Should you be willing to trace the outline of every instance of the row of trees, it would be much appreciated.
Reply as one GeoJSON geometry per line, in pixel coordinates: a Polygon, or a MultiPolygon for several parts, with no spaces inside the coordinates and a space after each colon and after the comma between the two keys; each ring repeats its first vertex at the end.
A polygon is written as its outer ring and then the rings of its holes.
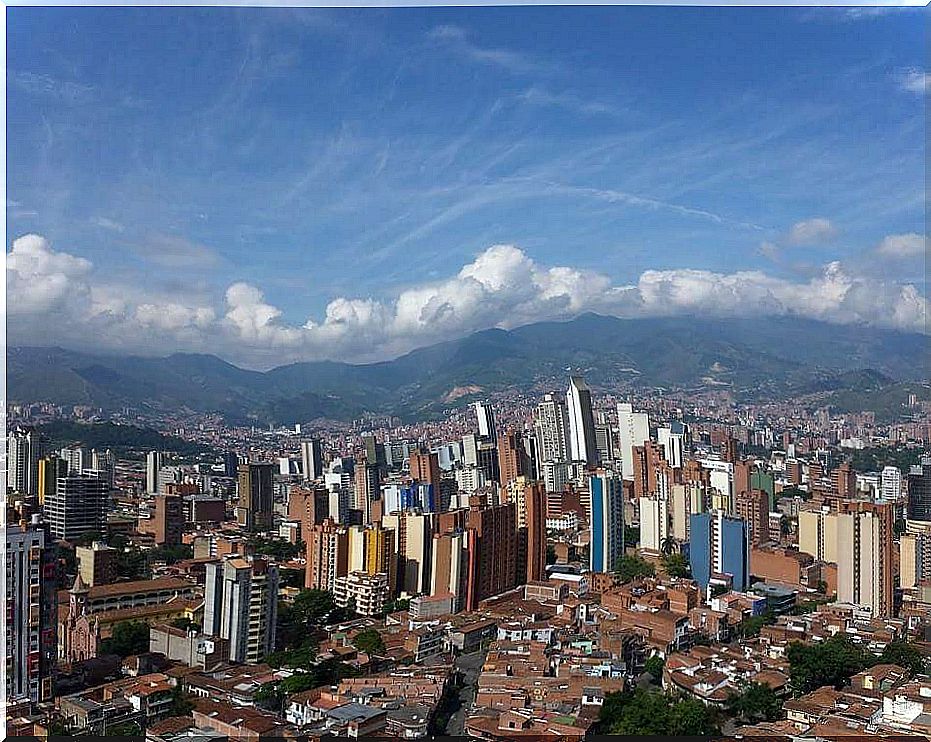
{"type": "MultiPolygon", "coordinates": [[[[623,555],[618,560],[615,566],[615,573],[622,582],[628,582],[640,577],[653,577],[657,573],[654,564],[637,555],[623,555]]],[[[661,556],[660,563],[664,572],[670,577],[691,577],[691,573],[689,563],[685,556],[679,553],[674,552],[661,556]]]]}

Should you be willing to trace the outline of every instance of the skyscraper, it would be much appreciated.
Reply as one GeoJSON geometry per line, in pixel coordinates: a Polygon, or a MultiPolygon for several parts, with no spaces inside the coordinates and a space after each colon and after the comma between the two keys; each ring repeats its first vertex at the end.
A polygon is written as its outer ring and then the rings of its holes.
{"type": "Polygon", "coordinates": [[[844,503],[837,522],[837,601],[870,608],[874,616],[892,617],[894,608],[893,543],[894,504],[844,503]]]}
{"type": "Polygon", "coordinates": [[[537,442],[537,453],[539,462],[565,462],[569,459],[568,438],[569,420],[565,403],[558,397],[552,394],[547,394],[537,406],[535,413],[534,430],[537,442]]]}
{"type": "Polygon", "coordinates": [[[237,511],[238,523],[247,530],[271,530],[273,519],[273,486],[275,465],[271,463],[249,463],[240,465],[238,470],[239,504],[237,511]]]}
{"type": "Polygon", "coordinates": [[[39,495],[38,480],[38,466],[40,455],[40,442],[38,432],[32,428],[21,426],[17,426],[9,433],[7,441],[7,467],[8,471],[7,482],[8,488],[14,492],[35,496],[39,495]]]}
{"type": "Polygon", "coordinates": [[[542,482],[535,481],[528,484],[524,490],[524,501],[525,523],[522,527],[526,529],[526,572],[523,576],[524,582],[538,581],[544,579],[546,568],[546,553],[547,549],[546,528],[546,493],[542,482]]]}
{"type": "Polygon", "coordinates": [[[38,464],[38,497],[40,505],[44,505],[46,498],[50,495],[54,495],[58,478],[68,476],[69,471],[67,462],[54,453],[41,459],[38,464]]]}
{"type": "Polygon", "coordinates": [[[230,640],[230,661],[256,664],[274,649],[275,641],[279,580],[278,566],[262,558],[246,559],[237,555],[220,562],[206,564],[203,633],[230,640]]]}
{"type": "Polygon", "coordinates": [[[103,534],[106,528],[106,517],[108,512],[110,487],[106,481],[96,476],[86,475],[75,475],[58,478],[53,496],[47,494],[43,508],[52,537],[72,541],[88,533],[103,534]]]}
{"type": "Polygon", "coordinates": [[[479,437],[484,439],[490,443],[496,445],[497,443],[497,433],[494,412],[491,403],[486,401],[474,402],[474,408],[477,416],[478,432],[479,437]]]}
{"type": "Polygon", "coordinates": [[[715,576],[730,576],[732,588],[737,591],[744,591],[748,588],[750,575],[749,564],[749,530],[744,520],[726,515],[722,510],[690,515],[689,559],[693,577],[704,591],[715,576]]]}
{"type": "Polygon", "coordinates": [[[394,533],[394,553],[398,558],[397,577],[397,591],[412,596],[426,592],[429,588],[431,581],[430,571],[432,563],[431,551],[436,520],[436,515],[432,513],[419,513],[404,511],[383,516],[382,525],[394,533]]]}
{"type": "Polygon", "coordinates": [[[318,438],[311,438],[306,440],[302,440],[300,444],[302,465],[302,474],[305,481],[313,481],[322,476],[323,470],[323,462],[321,442],[318,438]]]}
{"type": "Polygon", "coordinates": [[[415,450],[410,452],[409,457],[409,464],[410,476],[419,483],[433,485],[435,490],[438,491],[441,477],[441,472],[439,464],[439,458],[437,453],[415,450]]]}
{"type": "Polygon", "coordinates": [[[931,581],[931,522],[917,521],[908,521],[905,532],[900,537],[900,586],[906,590],[915,588],[922,582],[931,581]]]}
{"type": "Polygon", "coordinates": [[[656,552],[662,551],[665,542],[669,535],[669,501],[665,495],[654,494],[642,497],[636,500],[639,509],[640,537],[640,546],[644,549],[656,552]]]}
{"type": "Polygon", "coordinates": [[[618,403],[617,407],[618,415],[618,424],[620,448],[620,456],[622,464],[622,475],[624,479],[632,479],[634,475],[633,448],[644,445],[649,439],[649,421],[647,413],[635,413],[630,403],[618,403]]]}
{"type": "Polygon", "coordinates": [[[901,472],[897,467],[891,466],[885,466],[881,473],[880,498],[882,502],[895,502],[901,494],[902,488],[902,476],[901,472]]]}
{"type": "Polygon", "coordinates": [[[151,451],[147,454],[146,461],[146,492],[150,494],[155,494],[159,491],[158,486],[159,479],[158,478],[159,472],[162,467],[162,453],[158,451],[151,451]]]}
{"type": "Polygon", "coordinates": [[[349,554],[348,531],[345,527],[338,525],[332,518],[326,518],[321,524],[310,527],[304,534],[306,553],[305,587],[310,589],[327,590],[332,591],[336,578],[348,574],[348,558],[349,554]]]}
{"type": "Polygon", "coordinates": [[[354,496],[353,509],[361,512],[362,522],[367,524],[372,522],[373,504],[381,498],[381,470],[377,463],[366,461],[357,461],[354,468],[354,496]]]}
{"type": "Polygon", "coordinates": [[[598,461],[598,455],[595,437],[595,428],[591,393],[583,378],[579,376],[571,376],[567,393],[567,408],[569,420],[569,452],[572,461],[583,462],[590,466],[594,466],[598,461]]]}
{"type": "Polygon", "coordinates": [[[50,700],[52,696],[52,672],[57,652],[56,629],[57,622],[56,583],[56,564],[54,548],[47,540],[46,530],[36,515],[31,524],[9,525],[6,530],[6,609],[7,614],[6,663],[6,704],[14,704],[21,701],[36,703],[50,700]]]}
{"type": "Polygon", "coordinates": [[[517,585],[518,544],[517,540],[516,509],[514,504],[488,505],[483,502],[483,498],[475,496],[470,501],[467,523],[467,531],[469,555],[466,604],[466,610],[476,610],[482,600],[512,589],[517,585]]]}
{"type": "Polygon", "coordinates": [[[762,544],[769,541],[769,496],[764,490],[752,489],[738,494],[735,501],[736,515],[746,521],[748,525],[751,542],[755,544],[762,544]]]}
{"type": "Polygon", "coordinates": [[[686,435],[684,423],[673,421],[669,427],[659,428],[657,431],[657,441],[663,448],[665,458],[669,465],[674,468],[680,468],[683,464],[685,452],[686,435]]]}
{"type": "Polygon", "coordinates": [[[590,535],[590,569],[594,572],[612,572],[624,551],[624,502],[622,480],[609,471],[602,470],[589,477],[589,487],[591,502],[590,535]]]}
{"type": "Polygon", "coordinates": [[[521,476],[528,476],[530,472],[529,461],[520,434],[510,428],[504,435],[499,437],[498,444],[498,458],[499,482],[503,488],[509,483],[521,476]]]}
{"type": "Polygon", "coordinates": [[[931,457],[924,456],[919,465],[911,467],[908,477],[908,499],[907,516],[909,520],[931,521],[931,457]]]}

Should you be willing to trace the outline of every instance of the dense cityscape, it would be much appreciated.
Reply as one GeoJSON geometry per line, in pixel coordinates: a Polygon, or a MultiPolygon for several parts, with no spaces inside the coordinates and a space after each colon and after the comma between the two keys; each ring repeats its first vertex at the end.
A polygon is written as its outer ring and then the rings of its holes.
{"type": "Polygon", "coordinates": [[[6,218],[2,476],[5,598],[4,729],[8,738],[120,737],[155,742],[364,739],[595,742],[605,736],[805,741],[931,739],[931,371],[927,236],[928,6],[914,0],[865,0],[866,6],[764,1],[749,4],[469,2],[239,0],[87,4],[13,0],[4,11],[6,218]]]}
{"type": "Polygon", "coordinates": [[[138,413],[36,403],[11,405],[8,444],[8,715],[9,734],[145,734],[148,739],[385,736],[412,739],[434,734],[466,735],[491,740],[538,734],[578,740],[591,733],[728,734],[823,738],[837,734],[928,735],[931,716],[931,408],[911,394],[893,421],[878,426],[872,413],[837,415],[788,402],[755,407],[735,404],[725,395],[646,395],[626,401],[592,391],[580,375],[570,375],[564,390],[463,404],[444,419],[391,427],[317,420],[285,428],[229,427],[215,416],[149,417],[138,413]],[[147,450],[132,439],[161,426],[161,447],[147,450]],[[90,446],[61,432],[108,438],[115,447],[90,446]]]}

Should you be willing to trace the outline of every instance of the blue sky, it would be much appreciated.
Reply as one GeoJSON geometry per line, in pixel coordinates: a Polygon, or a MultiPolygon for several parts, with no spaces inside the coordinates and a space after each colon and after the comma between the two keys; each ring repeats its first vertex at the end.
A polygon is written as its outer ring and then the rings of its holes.
{"type": "Polygon", "coordinates": [[[537,7],[533,8],[285,9],[8,9],[8,274],[11,342],[68,342],[78,332],[103,349],[140,352],[207,351],[259,368],[301,358],[375,359],[487,326],[507,326],[591,310],[634,316],[675,313],[795,313],[835,322],[862,322],[913,330],[924,329],[924,126],[927,89],[924,10],[537,7]]]}

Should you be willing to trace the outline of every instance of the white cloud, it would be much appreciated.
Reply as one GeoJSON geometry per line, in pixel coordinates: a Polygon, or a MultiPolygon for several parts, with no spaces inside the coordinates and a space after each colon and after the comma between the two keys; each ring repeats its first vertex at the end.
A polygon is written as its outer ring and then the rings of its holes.
{"type": "Polygon", "coordinates": [[[916,233],[904,233],[906,234],[888,235],[882,240],[877,247],[877,252],[881,255],[892,257],[911,257],[925,254],[926,246],[925,238],[921,235],[916,233]]]}
{"type": "Polygon", "coordinates": [[[901,89],[909,92],[921,94],[927,93],[931,88],[931,75],[923,70],[915,68],[908,68],[910,69],[901,70],[898,76],[898,81],[901,89]]]}
{"type": "Polygon", "coordinates": [[[448,48],[473,61],[483,64],[496,67],[514,74],[522,74],[550,70],[550,65],[532,58],[522,53],[502,48],[484,47],[470,40],[468,32],[461,27],[453,25],[441,25],[431,29],[426,36],[430,39],[444,45],[448,48]]]}
{"type": "Polygon", "coordinates": [[[799,221],[793,225],[788,236],[790,242],[797,245],[811,245],[829,241],[837,236],[837,230],[830,220],[820,217],[799,221]]]}
{"type": "Polygon", "coordinates": [[[89,261],[54,249],[40,236],[28,235],[15,240],[7,262],[10,343],[79,345],[83,347],[149,353],[184,351],[213,352],[244,365],[267,367],[297,360],[327,358],[361,361],[388,358],[416,347],[494,326],[508,328],[539,320],[568,318],[586,310],[626,317],[682,315],[721,316],[795,316],[835,323],[861,323],[924,333],[928,301],[911,285],[904,286],[850,273],[838,263],[828,264],[818,276],[803,282],[774,277],[760,271],[742,271],[729,274],[698,270],[646,270],[634,285],[614,285],[606,275],[567,266],[542,266],[515,245],[493,245],[448,279],[411,286],[389,301],[362,297],[337,297],[328,304],[321,322],[311,318],[301,325],[286,322],[280,309],[267,301],[259,287],[238,281],[227,288],[221,307],[193,299],[147,293],[143,282],[131,292],[98,277],[89,261]]]}

